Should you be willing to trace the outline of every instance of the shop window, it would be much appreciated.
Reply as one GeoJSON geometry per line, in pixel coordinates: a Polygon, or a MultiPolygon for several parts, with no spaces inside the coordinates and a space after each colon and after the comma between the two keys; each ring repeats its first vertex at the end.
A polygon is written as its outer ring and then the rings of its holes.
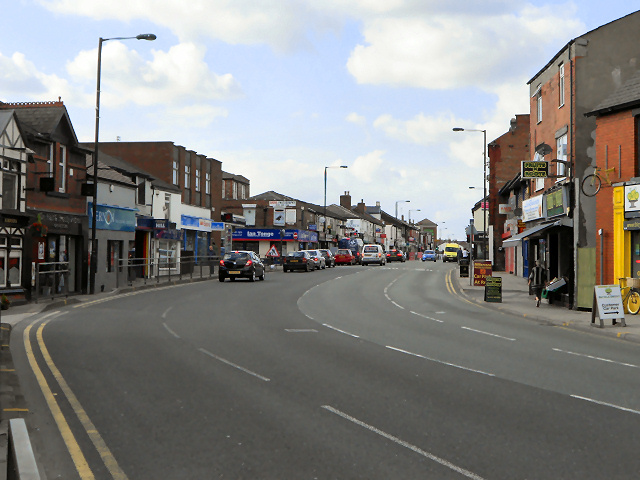
{"type": "Polygon", "coordinates": [[[122,266],[120,260],[122,257],[122,241],[112,240],[108,240],[107,247],[107,272],[114,272],[118,270],[122,272],[122,266]]]}

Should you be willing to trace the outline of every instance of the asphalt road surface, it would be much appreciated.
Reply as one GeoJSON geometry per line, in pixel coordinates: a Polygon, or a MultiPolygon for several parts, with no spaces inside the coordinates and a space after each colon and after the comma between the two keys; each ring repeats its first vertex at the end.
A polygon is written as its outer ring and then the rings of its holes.
{"type": "Polygon", "coordinates": [[[458,294],[451,278],[452,266],[435,263],[410,262],[366,267],[342,267],[309,273],[268,272],[266,282],[204,282],[122,295],[106,301],[88,302],[44,314],[19,324],[12,333],[12,353],[30,409],[28,421],[36,455],[48,478],[147,479],[627,479],[640,478],[640,350],[636,345],[551,326],[469,303],[458,294]]]}

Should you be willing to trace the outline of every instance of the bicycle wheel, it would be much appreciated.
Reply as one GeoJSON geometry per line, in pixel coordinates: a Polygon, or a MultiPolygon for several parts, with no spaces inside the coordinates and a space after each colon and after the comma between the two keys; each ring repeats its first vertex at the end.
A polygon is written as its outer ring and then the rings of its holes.
{"type": "Polygon", "coordinates": [[[585,195],[589,197],[595,196],[599,191],[601,187],[601,183],[602,183],[601,179],[598,175],[594,174],[589,174],[583,179],[582,186],[582,190],[585,195]]]}
{"type": "Polygon", "coordinates": [[[627,303],[627,308],[629,312],[634,315],[638,314],[640,310],[640,294],[635,290],[631,290],[628,296],[627,303]]]}

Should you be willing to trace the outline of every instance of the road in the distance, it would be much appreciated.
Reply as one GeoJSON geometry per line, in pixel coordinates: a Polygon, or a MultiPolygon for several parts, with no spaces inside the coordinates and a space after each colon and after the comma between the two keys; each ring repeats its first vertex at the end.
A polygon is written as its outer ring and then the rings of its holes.
{"type": "Polygon", "coordinates": [[[639,425],[637,349],[623,343],[549,327],[470,305],[446,289],[448,266],[410,262],[382,267],[346,267],[310,273],[271,273],[265,282],[206,282],[123,297],[107,302],[66,309],[30,326],[22,322],[11,337],[15,361],[30,405],[35,447],[49,478],[79,478],[64,444],[17,338],[24,332],[37,360],[94,478],[117,478],[108,456],[78,419],[73,405],[47,366],[35,336],[39,328],[48,353],[125,477],[130,479],[233,478],[269,479],[310,478],[441,478],[607,478],[635,478],[640,470],[638,431],[639,425]]]}

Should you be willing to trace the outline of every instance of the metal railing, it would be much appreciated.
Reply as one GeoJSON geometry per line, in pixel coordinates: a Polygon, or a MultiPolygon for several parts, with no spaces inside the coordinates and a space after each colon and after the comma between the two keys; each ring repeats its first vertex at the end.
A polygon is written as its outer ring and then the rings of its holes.
{"type": "Polygon", "coordinates": [[[114,272],[116,288],[121,288],[125,286],[146,285],[150,283],[169,283],[173,281],[181,281],[185,279],[198,279],[211,278],[215,273],[215,268],[220,260],[220,256],[183,256],[175,259],[164,257],[159,257],[148,259],[142,259],[132,258],[120,260],[114,272]]]}
{"type": "Polygon", "coordinates": [[[68,262],[45,262],[36,264],[34,292],[32,292],[32,296],[37,304],[39,298],[47,298],[66,297],[69,293],[69,277],[70,271],[68,262]]]}

